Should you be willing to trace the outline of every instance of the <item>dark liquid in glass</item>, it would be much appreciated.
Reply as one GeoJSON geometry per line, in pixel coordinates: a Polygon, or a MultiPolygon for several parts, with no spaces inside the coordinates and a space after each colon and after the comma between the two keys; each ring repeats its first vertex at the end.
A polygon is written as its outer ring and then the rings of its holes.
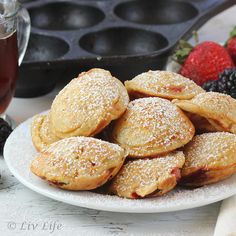
{"type": "Polygon", "coordinates": [[[9,104],[14,94],[16,81],[18,72],[18,58],[17,39],[17,35],[15,31],[14,33],[9,36],[5,38],[1,38],[1,34],[0,37],[0,114],[1,114],[5,111],[9,104]]]}

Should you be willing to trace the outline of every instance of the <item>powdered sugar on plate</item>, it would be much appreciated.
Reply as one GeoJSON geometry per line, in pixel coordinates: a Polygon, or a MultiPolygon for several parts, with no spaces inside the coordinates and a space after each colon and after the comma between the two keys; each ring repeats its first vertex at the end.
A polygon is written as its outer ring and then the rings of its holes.
{"type": "Polygon", "coordinates": [[[219,183],[192,190],[187,189],[177,188],[171,192],[162,197],[159,197],[147,199],[123,199],[116,196],[112,196],[86,191],[80,191],[76,192],[63,190],[50,186],[47,182],[40,179],[31,173],[29,167],[31,162],[37,153],[31,141],[30,132],[30,125],[33,119],[29,119],[14,130],[8,139],[5,146],[4,153],[4,157],[10,170],[19,181],[26,186],[35,191],[50,198],[70,204],[83,207],[94,209],[118,212],[150,213],[159,212],[164,212],[180,210],[206,205],[226,198],[235,194],[236,194],[236,175],[234,175],[228,179],[219,183]]]}

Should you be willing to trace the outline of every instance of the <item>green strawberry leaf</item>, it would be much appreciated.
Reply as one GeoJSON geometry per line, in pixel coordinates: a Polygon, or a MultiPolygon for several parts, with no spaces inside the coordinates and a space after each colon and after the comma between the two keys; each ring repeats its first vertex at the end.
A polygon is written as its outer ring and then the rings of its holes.
{"type": "Polygon", "coordinates": [[[236,25],[230,33],[229,32],[229,37],[225,43],[224,42],[224,47],[227,48],[228,43],[231,38],[236,37],[236,25]]]}
{"type": "Polygon", "coordinates": [[[172,56],[172,60],[173,60],[178,63],[182,65],[183,64],[190,53],[192,51],[193,47],[191,44],[184,40],[180,40],[178,46],[177,46],[175,51],[173,55],[172,56]]]}
{"type": "Polygon", "coordinates": [[[229,35],[230,35],[230,38],[232,38],[236,36],[236,26],[235,26],[232,31],[231,31],[229,35]]]}

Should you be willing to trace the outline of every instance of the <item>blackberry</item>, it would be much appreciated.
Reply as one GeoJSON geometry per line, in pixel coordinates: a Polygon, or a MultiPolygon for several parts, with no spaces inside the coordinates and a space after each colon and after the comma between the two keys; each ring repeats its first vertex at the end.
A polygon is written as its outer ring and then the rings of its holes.
{"type": "Polygon", "coordinates": [[[219,92],[221,92],[227,94],[236,99],[236,68],[233,68],[229,69],[225,69],[219,76],[218,82],[218,86],[219,92]]]}
{"type": "Polygon", "coordinates": [[[12,129],[9,125],[4,119],[0,118],[0,154],[4,153],[3,152],[3,150],[5,143],[6,140],[12,131],[12,129]]]}
{"type": "Polygon", "coordinates": [[[214,81],[209,81],[205,83],[204,83],[202,87],[207,91],[210,91],[223,93],[227,94],[236,99],[236,67],[234,68],[226,69],[221,73],[219,75],[219,79],[214,81]]]}
{"type": "Polygon", "coordinates": [[[208,91],[209,92],[218,92],[218,81],[214,81],[216,80],[212,81],[209,81],[203,84],[203,86],[202,86],[204,90],[208,91]]]}

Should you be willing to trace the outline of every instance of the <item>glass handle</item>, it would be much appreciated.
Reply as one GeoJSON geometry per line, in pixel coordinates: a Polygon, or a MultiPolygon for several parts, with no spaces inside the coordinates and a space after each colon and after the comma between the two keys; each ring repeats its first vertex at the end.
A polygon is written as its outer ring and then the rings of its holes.
{"type": "Polygon", "coordinates": [[[17,32],[18,48],[18,52],[19,56],[18,63],[20,65],[22,61],[25,54],[29,39],[30,33],[31,24],[30,21],[30,17],[28,11],[24,8],[20,8],[19,13],[18,11],[17,26],[17,32]]]}

